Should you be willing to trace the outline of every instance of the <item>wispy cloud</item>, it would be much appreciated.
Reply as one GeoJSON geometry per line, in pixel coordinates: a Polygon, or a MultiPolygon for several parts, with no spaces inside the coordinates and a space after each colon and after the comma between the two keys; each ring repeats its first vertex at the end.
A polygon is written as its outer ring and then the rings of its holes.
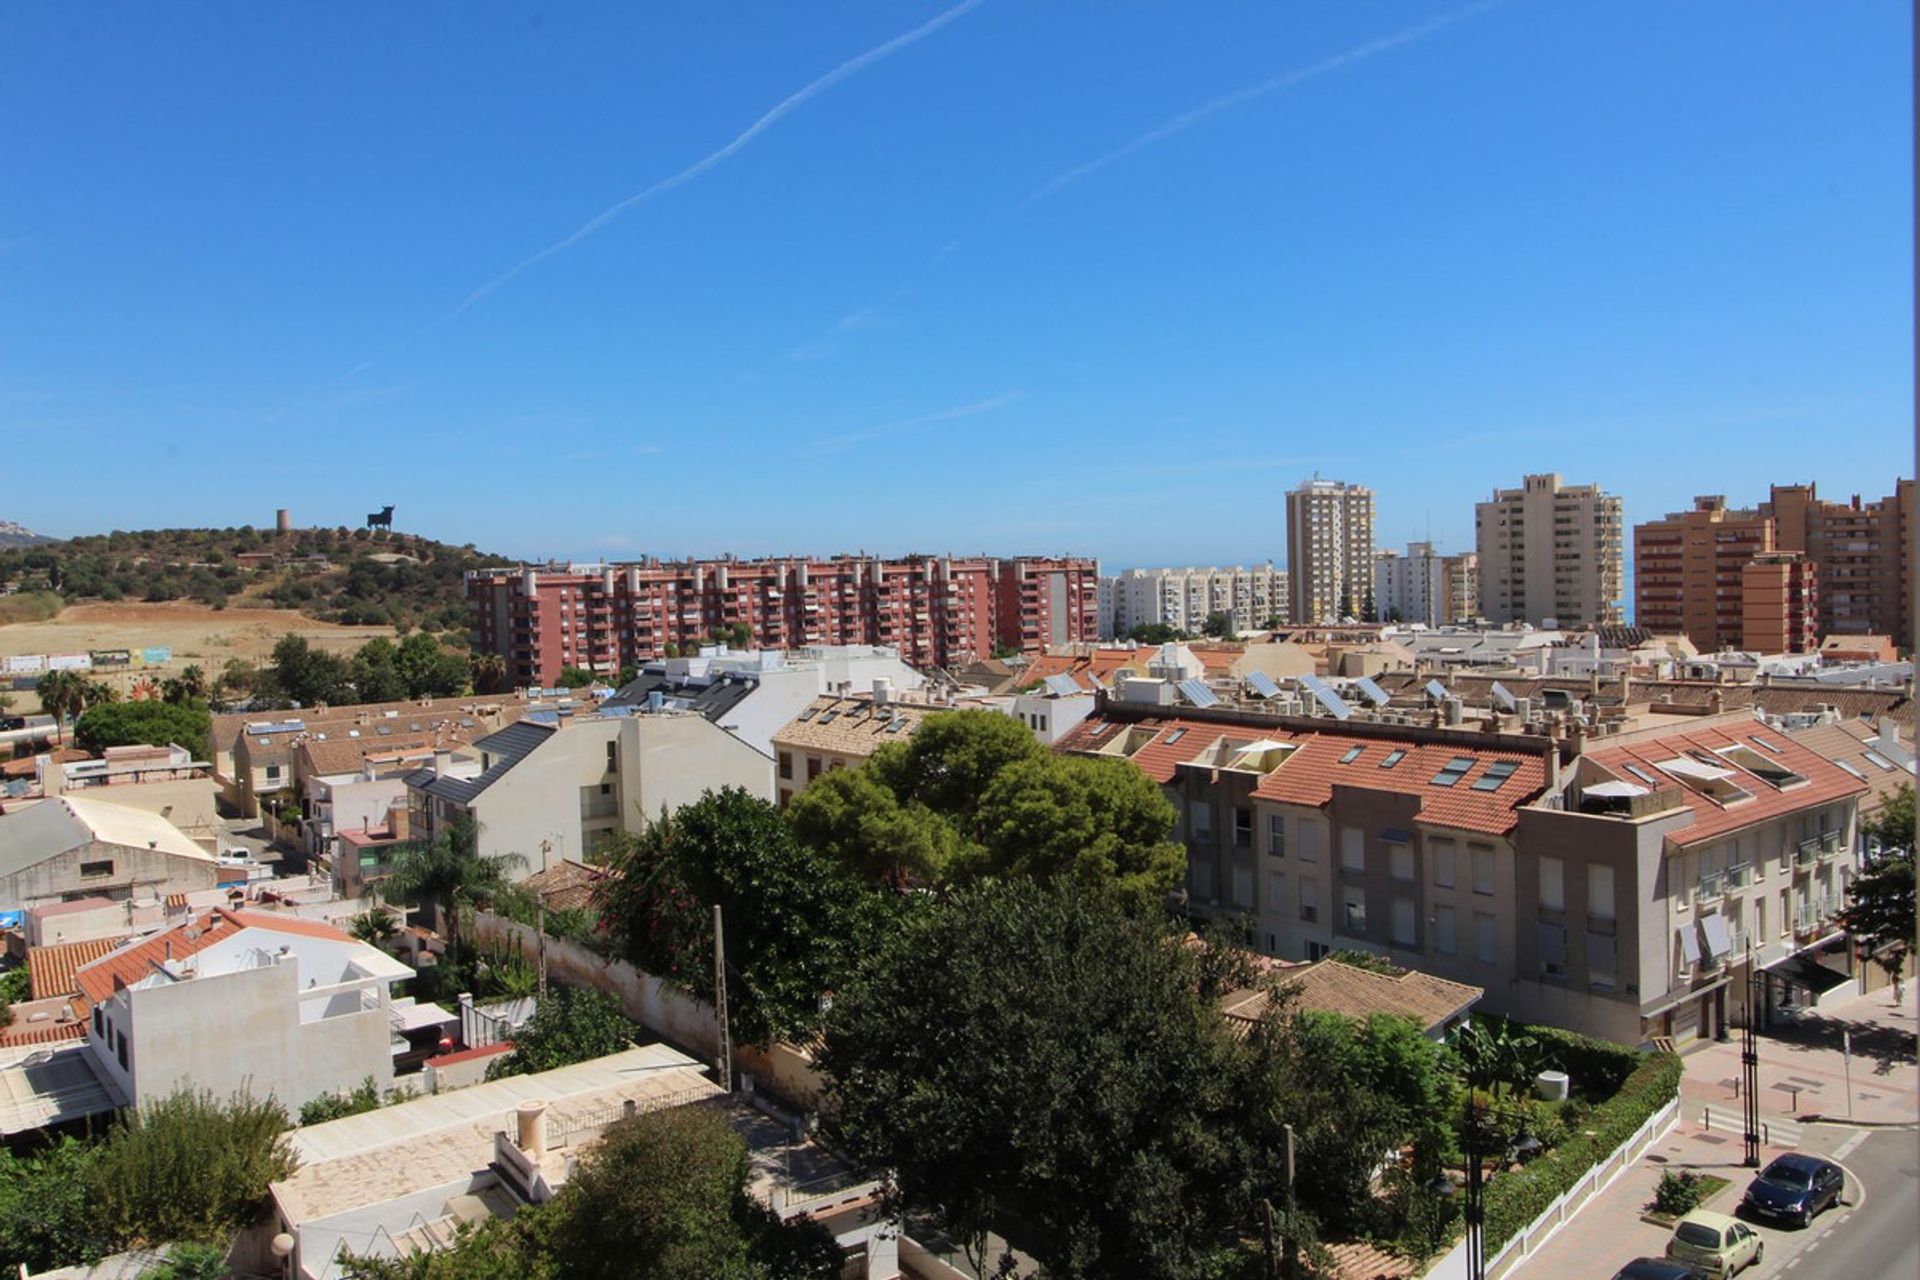
{"type": "MultiPolygon", "coordinates": [[[[1227,93],[1171,118],[1135,137],[1130,142],[1065,170],[1040,185],[999,216],[940,245],[920,270],[922,276],[971,240],[1000,227],[1023,212],[1110,165],[1175,136],[1220,113],[1335,72],[1420,39],[1498,6],[1504,0],[1479,0],[1474,4],[1402,29],[1267,80],[1227,93]]],[[[817,359],[831,352],[833,338],[844,335],[837,322],[823,334],[789,352],[787,359],[817,359]]],[[[913,292],[912,285],[898,289],[888,300],[854,312],[870,325],[886,310],[913,292]]]]}
{"type": "MultiPolygon", "coordinates": [[[[1151,128],[1124,145],[1068,169],[1044,183],[1013,207],[1010,217],[1118,161],[1175,136],[1217,114],[1345,68],[1388,51],[1415,42],[1446,27],[1478,15],[1498,5],[1502,0],[1481,0],[1473,5],[1429,19],[1270,79],[1215,98],[1151,128]]],[[[943,252],[957,246],[951,242],[943,252]]]]}
{"type": "Polygon", "coordinates": [[[994,411],[1022,399],[1026,393],[1021,390],[1011,390],[985,399],[857,431],[822,438],[801,449],[802,456],[814,456],[841,451],[859,443],[903,434],[941,423],[969,418],[994,411]]]}
{"type": "Polygon", "coordinates": [[[571,233],[555,241],[473,290],[455,307],[423,326],[403,341],[356,366],[347,376],[354,376],[465,312],[478,302],[535,265],[577,245],[629,211],[704,174],[732,157],[773,125],[806,102],[866,68],[922,40],[982,4],[985,0],[964,0],[918,26],[844,62],[802,87],[762,114],[732,140],[683,169],[644,188],[593,216],[571,233]]]}

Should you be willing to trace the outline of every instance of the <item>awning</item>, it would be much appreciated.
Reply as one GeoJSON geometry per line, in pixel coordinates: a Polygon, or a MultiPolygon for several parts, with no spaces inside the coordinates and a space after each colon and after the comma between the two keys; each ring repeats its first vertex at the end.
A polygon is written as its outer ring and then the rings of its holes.
{"type": "Polygon", "coordinates": [[[1847,975],[1822,965],[1804,950],[1789,955],[1764,970],[1769,976],[1811,989],[1817,997],[1848,981],[1847,975]]]}
{"type": "Polygon", "coordinates": [[[1711,962],[1723,958],[1731,952],[1731,943],[1725,916],[1716,912],[1701,917],[1700,925],[1705,938],[1707,959],[1711,962]]]}
{"type": "Polygon", "coordinates": [[[1685,962],[1690,966],[1700,964],[1701,952],[1696,927],[1691,924],[1679,927],[1676,934],[1685,962]]]}
{"type": "Polygon", "coordinates": [[[1608,798],[1633,798],[1648,794],[1647,788],[1622,781],[1604,781],[1584,788],[1584,794],[1591,797],[1608,798]]]}
{"type": "Polygon", "coordinates": [[[1712,766],[1685,758],[1677,758],[1670,761],[1658,762],[1660,768],[1673,775],[1704,781],[1712,781],[1730,778],[1735,776],[1734,770],[1712,766]]]}
{"type": "Polygon", "coordinates": [[[433,1003],[418,1003],[407,1005],[394,1005],[392,1011],[392,1020],[394,1027],[404,1033],[436,1025],[442,1025],[459,1021],[459,1016],[433,1003]]]}

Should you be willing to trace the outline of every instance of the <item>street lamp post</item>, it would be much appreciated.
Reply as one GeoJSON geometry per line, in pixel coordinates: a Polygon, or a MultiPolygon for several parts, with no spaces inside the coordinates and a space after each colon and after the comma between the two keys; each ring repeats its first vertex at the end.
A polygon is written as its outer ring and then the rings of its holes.
{"type": "Polygon", "coordinates": [[[1742,1039],[1742,1060],[1744,1143],[1743,1163],[1746,1167],[1757,1168],[1760,1163],[1760,1134],[1755,989],[1759,975],[1755,968],[1752,942],[1749,937],[1747,944],[1746,995],[1746,1016],[1742,1039]]]}

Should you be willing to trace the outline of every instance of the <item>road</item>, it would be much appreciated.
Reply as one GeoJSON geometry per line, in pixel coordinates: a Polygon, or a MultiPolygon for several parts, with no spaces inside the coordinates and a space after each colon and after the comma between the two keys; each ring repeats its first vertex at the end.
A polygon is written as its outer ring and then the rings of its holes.
{"type": "Polygon", "coordinates": [[[1802,1142],[1803,1149],[1837,1159],[1849,1172],[1851,1207],[1842,1214],[1829,1213],[1812,1229],[1817,1234],[1781,1266],[1771,1265],[1773,1238],[1789,1234],[1767,1226],[1761,1230],[1769,1240],[1770,1263],[1755,1275],[1818,1276],[1868,1279],[1920,1276],[1920,1151],[1920,1135],[1911,1130],[1864,1130],[1818,1124],[1807,1129],[1802,1142]]]}

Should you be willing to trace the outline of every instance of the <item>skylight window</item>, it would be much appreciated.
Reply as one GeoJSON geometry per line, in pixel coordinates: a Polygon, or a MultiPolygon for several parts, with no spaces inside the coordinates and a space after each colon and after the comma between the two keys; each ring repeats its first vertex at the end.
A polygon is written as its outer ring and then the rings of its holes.
{"type": "Polygon", "coordinates": [[[1340,757],[1338,762],[1343,765],[1351,763],[1361,755],[1364,749],[1362,746],[1355,746],[1350,748],[1340,757]]]}
{"type": "Polygon", "coordinates": [[[1520,768],[1516,761],[1495,761],[1473,785],[1472,789],[1476,791],[1495,792],[1520,768]]]}
{"type": "Polygon", "coordinates": [[[1840,768],[1857,779],[1866,782],[1867,778],[1863,771],[1849,761],[1835,759],[1834,763],[1840,768]]]}
{"type": "Polygon", "coordinates": [[[1394,767],[1404,759],[1407,753],[1404,749],[1393,749],[1381,762],[1379,767],[1383,769],[1389,769],[1394,767]]]}
{"type": "Polygon", "coordinates": [[[1893,771],[1896,767],[1892,761],[1872,750],[1864,750],[1863,757],[1881,771],[1893,771]]]}
{"type": "Polygon", "coordinates": [[[1768,738],[1758,734],[1752,734],[1749,739],[1756,745],[1775,754],[1781,754],[1785,751],[1782,745],[1768,738]]]}
{"type": "Polygon", "coordinates": [[[797,718],[802,721],[808,721],[813,719],[818,709],[810,706],[799,713],[797,718]]]}
{"type": "Polygon", "coordinates": [[[1655,787],[1661,785],[1658,779],[1637,764],[1627,763],[1623,767],[1636,778],[1650,786],[1655,787]]]}
{"type": "Polygon", "coordinates": [[[1442,787],[1452,787],[1458,784],[1473,765],[1474,761],[1472,757],[1452,757],[1432,779],[1430,785],[1442,787]]]}
{"type": "Polygon", "coordinates": [[[1168,735],[1164,741],[1165,745],[1171,745],[1179,741],[1187,732],[1185,726],[1174,730],[1168,735]]]}

